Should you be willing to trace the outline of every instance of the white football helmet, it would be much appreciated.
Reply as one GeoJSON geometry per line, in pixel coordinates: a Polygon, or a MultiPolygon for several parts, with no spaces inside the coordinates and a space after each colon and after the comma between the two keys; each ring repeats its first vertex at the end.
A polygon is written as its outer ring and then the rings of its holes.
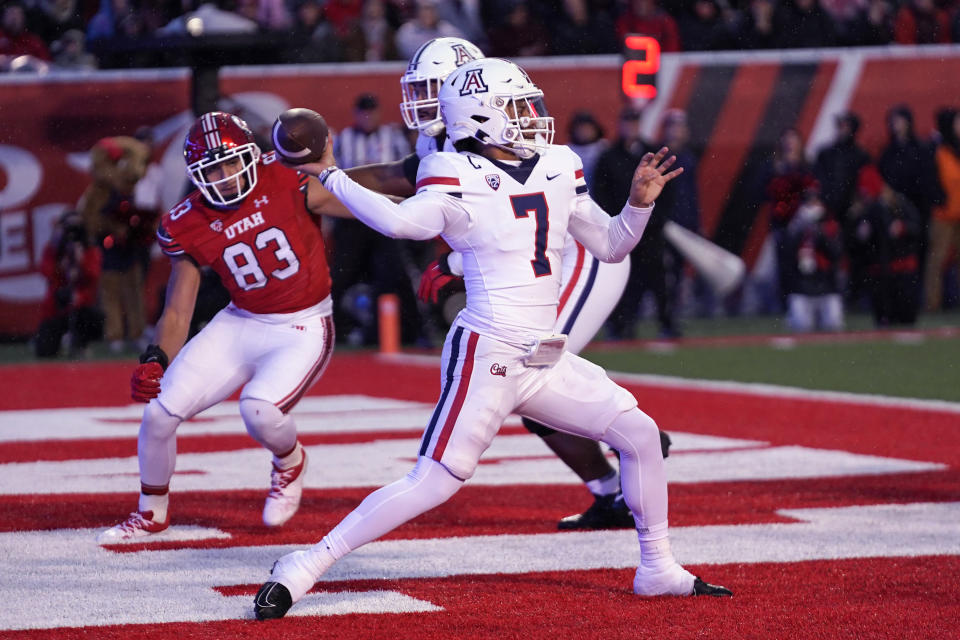
{"type": "Polygon", "coordinates": [[[486,58],[464,64],[447,78],[439,92],[440,112],[449,137],[454,142],[468,138],[475,138],[484,144],[494,145],[524,159],[546,150],[554,139],[554,119],[547,115],[542,92],[530,79],[526,72],[513,62],[497,58],[486,58]]]}
{"type": "Polygon", "coordinates": [[[416,129],[429,136],[435,137],[443,130],[443,124],[439,114],[437,98],[440,87],[449,74],[467,62],[484,58],[483,54],[475,45],[464,39],[453,37],[439,37],[431,40],[422,45],[411,59],[405,72],[401,78],[403,101],[400,105],[403,119],[408,129],[416,129]]]}

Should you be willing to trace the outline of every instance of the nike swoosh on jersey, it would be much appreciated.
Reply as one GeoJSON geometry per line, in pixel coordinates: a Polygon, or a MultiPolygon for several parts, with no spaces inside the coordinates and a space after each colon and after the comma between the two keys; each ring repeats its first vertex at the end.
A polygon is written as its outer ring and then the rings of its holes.
{"type": "Polygon", "coordinates": [[[558,173],[551,176],[551,175],[546,176],[546,178],[548,181],[556,178],[562,174],[560,173],[558,173]]]}

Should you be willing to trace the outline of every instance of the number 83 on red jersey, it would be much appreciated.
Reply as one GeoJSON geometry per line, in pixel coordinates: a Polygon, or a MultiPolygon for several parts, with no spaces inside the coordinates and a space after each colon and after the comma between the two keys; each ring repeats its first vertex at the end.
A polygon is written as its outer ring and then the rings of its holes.
{"type": "Polygon", "coordinates": [[[329,295],[331,282],[318,218],[306,209],[304,189],[307,177],[276,163],[274,153],[261,156],[256,188],[235,207],[213,207],[198,192],[194,192],[163,216],[157,235],[162,250],[168,257],[187,256],[199,266],[210,266],[219,276],[236,306],[253,313],[291,313],[315,305],[329,295]]]}

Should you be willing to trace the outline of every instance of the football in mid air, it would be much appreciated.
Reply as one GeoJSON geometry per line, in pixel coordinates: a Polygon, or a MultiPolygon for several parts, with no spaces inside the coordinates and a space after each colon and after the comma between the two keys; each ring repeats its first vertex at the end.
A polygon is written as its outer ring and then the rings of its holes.
{"type": "Polygon", "coordinates": [[[329,136],[329,130],[323,116],[307,108],[294,108],[282,112],[273,125],[271,135],[273,145],[279,157],[285,162],[292,165],[298,165],[317,161],[321,158],[329,136]]]}

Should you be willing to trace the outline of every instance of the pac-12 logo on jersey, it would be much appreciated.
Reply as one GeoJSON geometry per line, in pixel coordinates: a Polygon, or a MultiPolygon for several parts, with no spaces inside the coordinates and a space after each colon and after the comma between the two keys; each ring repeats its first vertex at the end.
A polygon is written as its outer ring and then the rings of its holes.
{"type": "Polygon", "coordinates": [[[221,219],[217,219],[210,223],[210,227],[213,231],[218,233],[223,230],[223,223],[221,219]]]}
{"type": "Polygon", "coordinates": [[[493,190],[497,190],[500,185],[500,178],[499,174],[487,174],[485,177],[486,182],[493,190]]]}
{"type": "Polygon", "coordinates": [[[489,87],[485,83],[482,77],[482,68],[471,69],[466,72],[464,82],[459,92],[460,97],[479,93],[485,93],[489,91],[489,87]]]}
{"type": "Polygon", "coordinates": [[[459,43],[451,45],[455,56],[455,65],[459,67],[466,63],[475,59],[475,57],[468,52],[464,45],[459,43]]]}

